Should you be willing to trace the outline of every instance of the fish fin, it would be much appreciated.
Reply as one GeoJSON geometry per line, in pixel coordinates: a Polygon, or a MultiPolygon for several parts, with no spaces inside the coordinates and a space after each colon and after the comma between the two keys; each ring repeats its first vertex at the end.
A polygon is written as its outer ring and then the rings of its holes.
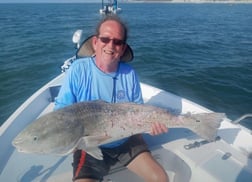
{"type": "Polygon", "coordinates": [[[85,149],[86,153],[87,153],[93,157],[99,160],[103,160],[103,155],[100,148],[96,147],[92,147],[94,148],[90,148],[86,150],[85,149]]]}
{"type": "Polygon", "coordinates": [[[90,147],[101,145],[103,143],[107,140],[111,138],[110,136],[86,136],[84,137],[83,137],[85,141],[85,143],[87,148],[90,147]]]}
{"type": "Polygon", "coordinates": [[[198,114],[192,114],[191,117],[193,117],[198,124],[197,127],[189,128],[203,138],[209,141],[214,141],[217,135],[218,129],[219,128],[221,123],[226,116],[224,113],[202,113],[198,114]]]}
{"type": "Polygon", "coordinates": [[[104,143],[106,143],[104,142],[112,137],[109,136],[87,136],[80,138],[80,140],[79,140],[77,145],[77,149],[80,149],[85,150],[89,148],[93,148],[98,146],[104,143]]]}
{"type": "Polygon", "coordinates": [[[110,136],[85,136],[80,139],[77,146],[77,149],[79,149],[83,150],[90,155],[95,158],[99,160],[103,160],[103,155],[100,149],[98,146],[107,140],[111,138],[110,136]]]}

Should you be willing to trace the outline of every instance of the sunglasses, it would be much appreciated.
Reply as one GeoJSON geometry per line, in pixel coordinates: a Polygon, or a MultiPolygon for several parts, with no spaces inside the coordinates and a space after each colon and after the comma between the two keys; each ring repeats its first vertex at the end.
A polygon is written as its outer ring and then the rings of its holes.
{"type": "Polygon", "coordinates": [[[106,44],[107,44],[111,41],[112,41],[114,45],[120,46],[126,43],[122,40],[118,39],[111,39],[107,37],[98,37],[101,41],[102,42],[106,44]]]}

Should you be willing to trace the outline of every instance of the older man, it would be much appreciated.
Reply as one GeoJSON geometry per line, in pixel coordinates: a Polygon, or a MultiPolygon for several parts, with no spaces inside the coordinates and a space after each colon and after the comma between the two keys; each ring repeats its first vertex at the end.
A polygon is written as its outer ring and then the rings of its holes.
{"type": "MultiPolygon", "coordinates": [[[[140,85],[137,75],[133,68],[125,62],[133,60],[133,53],[127,42],[127,28],[123,22],[116,16],[108,16],[98,24],[95,35],[90,37],[84,42],[85,46],[90,48],[89,53],[91,56],[79,59],[74,62],[68,71],[64,82],[57,98],[55,108],[56,109],[81,101],[98,100],[103,100],[109,102],[133,102],[142,104],[143,102],[140,85]]],[[[104,176],[108,174],[110,167],[118,162],[125,166],[132,171],[141,177],[146,181],[169,181],[168,176],[161,166],[155,160],[150,153],[146,144],[141,134],[138,134],[111,144],[100,146],[103,154],[103,160],[99,160],[82,150],[78,150],[74,153],[73,168],[74,169],[73,180],[77,182],[90,182],[102,180],[104,176]]],[[[153,135],[167,132],[167,128],[163,125],[157,122],[149,129],[153,135]]]]}

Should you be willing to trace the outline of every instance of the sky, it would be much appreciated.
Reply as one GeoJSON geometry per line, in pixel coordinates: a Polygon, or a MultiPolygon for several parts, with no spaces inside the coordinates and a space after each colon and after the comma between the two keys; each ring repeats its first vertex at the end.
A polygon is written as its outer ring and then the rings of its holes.
{"type": "Polygon", "coordinates": [[[77,3],[90,2],[101,2],[101,0],[0,0],[0,3],[75,3],[73,2],[77,3]]]}

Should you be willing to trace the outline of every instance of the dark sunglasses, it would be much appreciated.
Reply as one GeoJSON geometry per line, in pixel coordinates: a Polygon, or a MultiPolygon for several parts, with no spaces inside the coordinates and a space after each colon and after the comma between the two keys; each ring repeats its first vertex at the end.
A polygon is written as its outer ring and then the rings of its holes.
{"type": "Polygon", "coordinates": [[[118,39],[111,39],[107,37],[98,37],[101,41],[102,42],[106,44],[110,42],[111,41],[112,41],[114,45],[120,46],[126,43],[122,40],[118,39]]]}

